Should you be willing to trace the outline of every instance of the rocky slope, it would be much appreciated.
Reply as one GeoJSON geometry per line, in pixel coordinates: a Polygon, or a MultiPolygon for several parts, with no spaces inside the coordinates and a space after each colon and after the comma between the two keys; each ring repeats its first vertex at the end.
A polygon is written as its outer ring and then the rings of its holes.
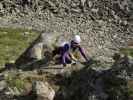
{"type": "MultiPolygon", "coordinates": [[[[133,67],[133,60],[128,58],[127,56],[123,57],[119,56],[119,59],[115,60],[115,62],[111,67],[107,69],[103,68],[100,69],[101,65],[95,62],[94,62],[90,65],[84,65],[79,64],[68,66],[65,68],[51,70],[47,71],[44,66],[41,70],[37,68],[36,70],[28,71],[24,71],[16,69],[7,70],[2,72],[0,75],[0,100],[74,100],[72,99],[79,100],[132,100],[133,98],[133,67]],[[58,71],[57,72],[55,75],[55,71],[58,71]]],[[[118,55],[115,55],[114,60],[117,56],[118,59],[118,55]]]]}
{"type": "Polygon", "coordinates": [[[132,39],[133,37],[132,31],[133,33],[132,27],[133,9],[132,0],[122,0],[124,1],[118,0],[66,0],[68,1],[60,0],[7,0],[1,0],[0,3],[0,16],[1,14],[0,21],[1,21],[0,26],[3,27],[17,27],[33,29],[41,31],[48,33],[48,32],[53,33],[63,33],[63,39],[65,36],[66,40],[71,39],[71,35],[80,33],[84,42],[83,43],[83,44],[87,49],[88,54],[102,60],[108,61],[112,60],[108,57],[111,57],[113,53],[118,51],[117,50],[121,47],[126,46],[127,41],[132,39]]]}
{"type": "MultiPolygon", "coordinates": [[[[22,65],[24,66],[16,66],[12,69],[10,65],[0,70],[0,100],[65,100],[128,100],[133,100],[133,62],[132,57],[122,56],[117,54],[112,58],[113,54],[119,52],[120,48],[127,47],[128,41],[133,39],[133,21],[132,23],[133,15],[133,0],[0,0],[0,27],[6,27],[19,28],[30,29],[38,31],[42,33],[37,41],[33,41],[33,47],[39,44],[38,43],[42,42],[51,47],[51,40],[55,40],[57,42],[63,41],[71,39],[74,34],[80,34],[83,41],[82,44],[85,48],[87,52],[88,56],[92,56],[92,64],[78,64],[69,66],[65,68],[59,65],[53,67],[49,61],[49,52],[45,52],[45,59],[33,63],[28,66],[25,65],[25,61],[22,65]],[[109,67],[104,65],[103,61],[110,65],[109,67]],[[114,61],[113,65],[109,63],[114,61]],[[57,39],[56,36],[60,36],[57,39]]],[[[21,56],[16,62],[21,62],[21,56]]],[[[52,48],[44,48],[49,51],[52,48]]],[[[25,57],[24,60],[29,61],[25,57]]],[[[130,54],[133,55],[132,50],[130,54]]],[[[129,51],[127,50],[127,51],[129,55],[129,51]]]]}

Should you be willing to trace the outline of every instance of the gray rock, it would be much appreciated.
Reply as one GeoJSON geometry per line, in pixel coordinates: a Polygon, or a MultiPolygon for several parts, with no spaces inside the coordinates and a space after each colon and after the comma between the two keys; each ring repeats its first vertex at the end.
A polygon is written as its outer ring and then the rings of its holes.
{"type": "MultiPolygon", "coordinates": [[[[56,45],[56,41],[58,41],[58,38],[60,34],[56,32],[52,32],[50,33],[42,33],[40,39],[40,40],[43,44],[43,45],[48,47],[50,50],[50,48],[53,49],[53,46],[56,45]]],[[[45,48],[44,47],[44,49],[45,49],[45,48]]]]}
{"type": "Polygon", "coordinates": [[[10,88],[12,87],[8,87],[7,91],[5,91],[5,95],[10,95],[14,96],[14,95],[18,96],[22,94],[21,93],[16,87],[10,88]]]}
{"type": "Polygon", "coordinates": [[[0,2],[0,10],[4,9],[3,8],[3,6],[0,2]]]}
{"type": "Polygon", "coordinates": [[[43,56],[42,57],[43,53],[42,55],[43,49],[43,42],[42,44],[41,42],[36,44],[32,47],[34,48],[31,48],[30,53],[30,57],[38,60],[41,60],[43,56]]]}
{"type": "Polygon", "coordinates": [[[49,84],[50,83],[45,82],[37,81],[33,84],[33,92],[34,90],[37,95],[37,100],[54,100],[55,92],[49,84]]]}
{"type": "Polygon", "coordinates": [[[7,87],[7,83],[3,80],[4,81],[0,81],[0,91],[1,91],[7,87]]]}

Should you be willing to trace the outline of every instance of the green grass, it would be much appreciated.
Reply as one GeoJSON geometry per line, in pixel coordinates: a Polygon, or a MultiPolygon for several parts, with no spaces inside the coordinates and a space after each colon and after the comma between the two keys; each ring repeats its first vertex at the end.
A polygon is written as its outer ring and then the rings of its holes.
{"type": "Polygon", "coordinates": [[[4,28],[0,28],[0,66],[2,66],[6,63],[13,61],[15,61],[24,51],[30,44],[38,35],[38,33],[34,32],[31,30],[24,29],[20,29],[4,28]],[[26,32],[30,33],[25,35],[23,33],[25,32],[26,32]]]}
{"type": "Polygon", "coordinates": [[[31,82],[30,82],[25,78],[21,76],[22,75],[15,73],[17,72],[9,72],[8,75],[5,76],[5,80],[7,84],[8,87],[13,90],[16,94],[17,95],[23,94],[23,93],[27,92],[27,89],[31,89],[31,87],[28,87],[26,86],[30,84],[31,86],[31,82]]]}
{"type": "Polygon", "coordinates": [[[133,57],[133,48],[122,48],[121,47],[120,52],[129,56],[133,57]]]}
{"type": "Polygon", "coordinates": [[[131,80],[132,81],[128,81],[127,86],[128,84],[128,92],[129,96],[132,96],[133,98],[133,81],[131,80]]]}
{"type": "Polygon", "coordinates": [[[6,77],[6,82],[7,82],[9,87],[14,88],[15,87],[19,90],[23,89],[24,88],[24,84],[25,84],[24,80],[23,80],[18,77],[14,75],[14,76],[10,74],[10,75],[6,77]]]}

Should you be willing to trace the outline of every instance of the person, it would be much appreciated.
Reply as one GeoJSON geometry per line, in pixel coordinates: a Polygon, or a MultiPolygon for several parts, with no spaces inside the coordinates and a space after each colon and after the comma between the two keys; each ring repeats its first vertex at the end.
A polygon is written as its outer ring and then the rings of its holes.
{"type": "Polygon", "coordinates": [[[74,37],[70,42],[70,43],[68,42],[64,42],[63,45],[57,48],[53,52],[54,55],[59,54],[60,55],[59,59],[59,63],[63,64],[65,67],[67,64],[71,64],[73,60],[74,61],[77,62],[78,60],[77,52],[78,53],[79,51],[81,55],[82,55],[86,62],[89,62],[89,60],[85,54],[85,52],[83,48],[81,47],[80,42],[81,44],[81,39],[79,35],[75,35],[74,37]]]}

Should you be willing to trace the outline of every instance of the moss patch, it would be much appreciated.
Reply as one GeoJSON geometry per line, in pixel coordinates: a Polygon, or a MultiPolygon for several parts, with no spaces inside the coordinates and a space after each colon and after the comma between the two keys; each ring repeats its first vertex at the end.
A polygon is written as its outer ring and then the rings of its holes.
{"type": "Polygon", "coordinates": [[[24,82],[25,84],[24,80],[21,79],[11,75],[6,77],[6,82],[8,83],[9,87],[14,88],[15,87],[19,90],[20,90],[24,88],[24,82]]]}
{"type": "Polygon", "coordinates": [[[120,51],[122,53],[129,56],[133,57],[133,48],[121,48],[120,51]]]}
{"type": "Polygon", "coordinates": [[[4,28],[0,28],[0,66],[4,65],[6,63],[15,61],[19,55],[21,55],[24,51],[30,44],[38,35],[39,33],[34,32],[31,30],[24,29],[20,29],[4,28]]]}
{"type": "Polygon", "coordinates": [[[128,92],[129,96],[133,97],[133,80],[130,81],[129,80],[127,86],[128,84],[128,92]]]}
{"type": "Polygon", "coordinates": [[[8,87],[9,87],[13,90],[15,91],[16,89],[21,93],[25,91],[25,86],[26,88],[27,83],[29,83],[29,81],[27,79],[23,78],[18,74],[14,72],[13,73],[9,72],[7,76],[6,75],[5,80],[7,83],[8,87]]]}

